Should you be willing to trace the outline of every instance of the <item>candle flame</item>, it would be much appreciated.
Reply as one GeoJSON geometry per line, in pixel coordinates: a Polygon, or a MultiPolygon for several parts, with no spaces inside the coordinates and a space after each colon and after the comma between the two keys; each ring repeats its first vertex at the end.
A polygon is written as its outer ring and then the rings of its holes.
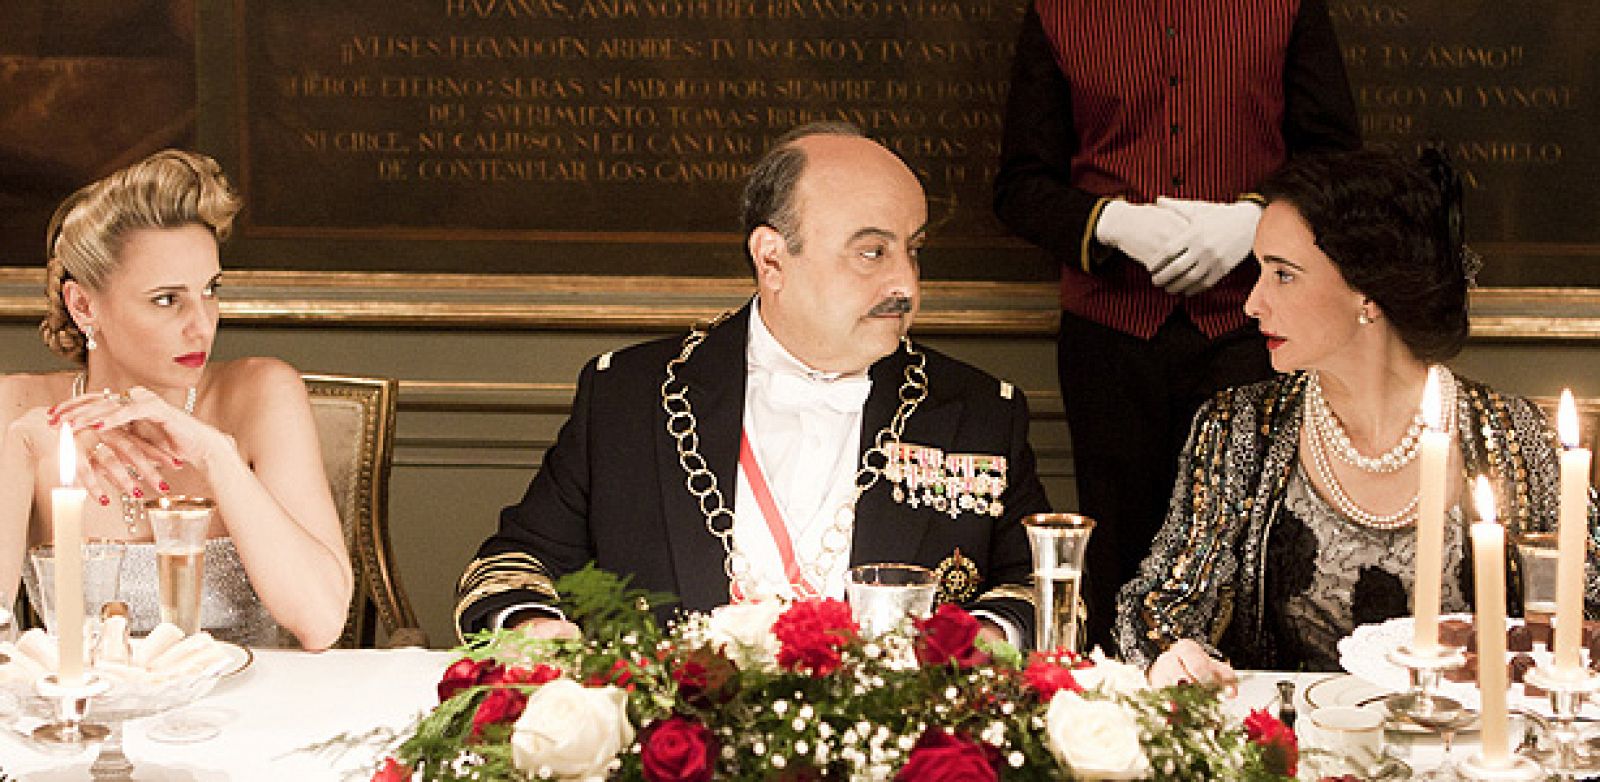
{"type": "Polygon", "coordinates": [[[1559,438],[1567,449],[1577,448],[1579,444],[1579,427],[1575,402],[1570,389],[1564,389],[1561,395],[1558,410],[1558,430],[1559,438]]]}
{"type": "Polygon", "coordinates": [[[1423,393],[1421,409],[1425,424],[1430,430],[1437,431],[1442,428],[1443,420],[1441,381],[1438,366],[1429,367],[1423,393]]]}
{"type": "Polygon", "coordinates": [[[1475,505],[1481,522],[1492,524],[1497,521],[1497,513],[1494,494],[1489,482],[1485,476],[1479,475],[1476,480],[1474,491],[1475,505]]]}
{"type": "Polygon", "coordinates": [[[61,487],[69,487],[74,485],[77,457],[74,439],[70,427],[63,424],[60,428],[60,434],[58,454],[58,473],[61,487]]]}

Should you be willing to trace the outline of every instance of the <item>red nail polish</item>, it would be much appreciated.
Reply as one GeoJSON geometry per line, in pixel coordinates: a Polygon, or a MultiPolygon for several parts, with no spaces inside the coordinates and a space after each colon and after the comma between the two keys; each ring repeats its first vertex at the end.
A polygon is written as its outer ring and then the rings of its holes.
{"type": "Polygon", "coordinates": [[[180,458],[174,457],[172,461],[175,467],[184,467],[184,461],[180,458]]]}
{"type": "Polygon", "coordinates": [[[98,501],[101,506],[109,506],[110,500],[108,496],[102,494],[98,497],[98,501]]]}
{"type": "Polygon", "coordinates": [[[90,426],[91,429],[96,430],[101,430],[104,426],[103,422],[95,421],[90,426]]]}
{"type": "Polygon", "coordinates": [[[161,492],[165,493],[170,491],[170,487],[168,483],[163,480],[158,483],[158,488],[161,492]]]}
{"type": "Polygon", "coordinates": [[[131,494],[134,498],[138,499],[142,499],[144,495],[141,489],[137,487],[132,489],[131,494]]]}

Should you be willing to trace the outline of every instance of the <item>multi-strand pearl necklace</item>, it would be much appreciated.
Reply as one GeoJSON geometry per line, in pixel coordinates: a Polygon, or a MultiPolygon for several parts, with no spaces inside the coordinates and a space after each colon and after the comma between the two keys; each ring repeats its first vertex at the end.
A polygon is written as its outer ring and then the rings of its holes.
{"type": "Polygon", "coordinates": [[[1426,422],[1420,409],[1413,417],[1405,433],[1396,445],[1389,450],[1375,457],[1367,457],[1356,449],[1342,423],[1329,407],[1322,392],[1319,375],[1312,373],[1305,392],[1309,420],[1314,422],[1321,440],[1327,445],[1335,458],[1369,473],[1393,473],[1403,468],[1416,458],[1419,451],[1419,440],[1426,422]]]}
{"type": "MultiPolygon", "coordinates": [[[[1352,522],[1377,530],[1395,530],[1411,525],[1416,519],[1419,495],[1414,495],[1404,507],[1392,514],[1376,514],[1361,507],[1349,496],[1332,468],[1329,452],[1341,457],[1353,455],[1370,463],[1378,463],[1377,468],[1369,468],[1348,458],[1340,459],[1370,473],[1391,473],[1399,470],[1416,458],[1421,430],[1421,411],[1399,444],[1381,457],[1369,459],[1357,453],[1322,395],[1318,375],[1313,371],[1307,386],[1304,419],[1313,470],[1337,511],[1352,522]],[[1336,430],[1338,437],[1329,436],[1336,430]]],[[[1452,373],[1442,371],[1441,395],[1446,416],[1444,431],[1453,431],[1456,387],[1452,373]]]]}

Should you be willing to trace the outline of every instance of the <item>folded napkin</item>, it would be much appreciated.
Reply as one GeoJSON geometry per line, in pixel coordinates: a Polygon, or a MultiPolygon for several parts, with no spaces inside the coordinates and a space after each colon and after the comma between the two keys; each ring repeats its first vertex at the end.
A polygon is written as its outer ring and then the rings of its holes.
{"type": "MultiPolygon", "coordinates": [[[[126,619],[114,615],[103,624],[97,648],[98,654],[92,669],[128,683],[138,685],[156,684],[177,679],[192,679],[218,676],[229,665],[229,657],[223,644],[204,631],[187,636],[173,624],[161,623],[145,638],[128,639],[126,619]]],[[[56,639],[36,628],[26,632],[14,643],[0,644],[0,653],[8,658],[0,667],[0,682],[30,681],[59,668],[59,657],[56,639]]]]}

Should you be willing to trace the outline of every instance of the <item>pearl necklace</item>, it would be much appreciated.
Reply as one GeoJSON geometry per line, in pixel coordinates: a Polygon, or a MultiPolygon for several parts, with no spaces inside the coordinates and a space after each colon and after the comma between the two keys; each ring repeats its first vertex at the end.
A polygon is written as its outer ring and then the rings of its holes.
{"type": "MultiPolygon", "coordinates": [[[[1329,499],[1339,513],[1352,522],[1376,530],[1389,531],[1404,528],[1416,522],[1420,494],[1415,494],[1405,506],[1393,514],[1375,514],[1361,507],[1349,496],[1333,471],[1328,454],[1330,445],[1323,436],[1323,428],[1316,419],[1317,413],[1310,398],[1313,388],[1317,388],[1317,375],[1313,372],[1307,390],[1308,399],[1305,407],[1304,418],[1313,470],[1325,489],[1329,499]]],[[[1441,396],[1446,415],[1445,432],[1453,431],[1456,387],[1452,373],[1442,371],[1441,396]]],[[[1331,414],[1323,401],[1323,409],[1330,418],[1331,414]]],[[[1320,401],[1320,389],[1316,393],[1320,401]]]]}
{"type": "Polygon", "coordinates": [[[1370,473],[1393,473],[1403,468],[1416,458],[1420,450],[1420,438],[1425,422],[1420,408],[1413,417],[1405,433],[1396,445],[1388,451],[1376,457],[1367,457],[1356,449],[1338,417],[1330,409],[1322,392],[1319,374],[1312,371],[1305,393],[1306,397],[1307,420],[1315,426],[1322,441],[1328,445],[1336,459],[1370,473]]]}
{"type": "MultiPolygon", "coordinates": [[[[143,519],[143,510],[140,502],[130,495],[123,492],[120,496],[120,504],[123,520],[130,535],[136,532],[138,522],[143,519]]],[[[85,392],[86,382],[86,372],[80,372],[75,377],[70,390],[70,397],[82,396],[85,392]]],[[[183,412],[188,415],[193,415],[197,397],[197,387],[191,387],[187,390],[183,412]]],[[[129,466],[128,471],[137,479],[137,473],[129,466]]],[[[109,388],[104,392],[110,394],[109,388]]]]}

